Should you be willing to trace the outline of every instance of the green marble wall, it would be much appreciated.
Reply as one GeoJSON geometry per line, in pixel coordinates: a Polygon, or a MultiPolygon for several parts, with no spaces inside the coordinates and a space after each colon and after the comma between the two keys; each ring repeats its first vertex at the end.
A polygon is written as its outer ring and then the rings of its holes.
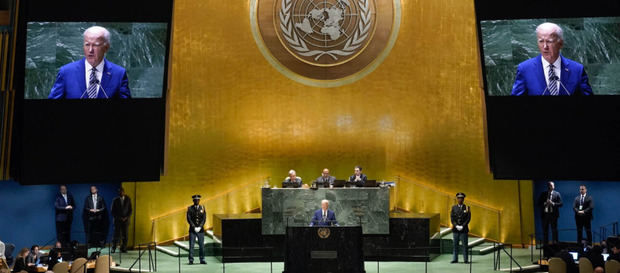
{"type": "Polygon", "coordinates": [[[564,32],[564,46],[561,53],[564,57],[580,62],[584,65],[588,74],[594,93],[598,95],[620,95],[620,40],[620,17],[608,18],[547,19],[482,21],[481,26],[488,95],[510,95],[516,72],[517,65],[521,62],[538,55],[539,53],[536,40],[535,29],[539,24],[549,21],[560,25],[564,32]]]}
{"type": "Polygon", "coordinates": [[[320,208],[321,200],[326,199],[330,201],[330,209],[334,211],[338,222],[340,226],[358,226],[361,219],[363,234],[389,234],[389,188],[344,188],[330,189],[320,188],[316,190],[308,189],[276,189],[262,188],[262,233],[266,235],[284,234],[288,219],[288,226],[308,226],[315,211],[320,208]]]}
{"type": "Polygon", "coordinates": [[[156,98],[161,97],[164,77],[164,66],[166,47],[167,23],[112,23],[90,22],[29,22],[27,26],[27,37],[25,83],[25,99],[46,99],[56,78],[59,68],[66,64],[83,58],[83,33],[86,28],[95,25],[103,26],[111,32],[111,46],[106,55],[106,59],[125,68],[128,74],[129,84],[133,98],[156,98]]]}

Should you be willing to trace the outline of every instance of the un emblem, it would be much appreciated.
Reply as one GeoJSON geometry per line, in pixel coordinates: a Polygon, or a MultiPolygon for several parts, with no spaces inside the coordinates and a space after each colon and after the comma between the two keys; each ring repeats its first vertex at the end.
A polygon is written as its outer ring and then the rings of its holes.
{"type": "Polygon", "coordinates": [[[252,0],[250,10],[253,35],[263,55],[281,72],[292,79],[305,84],[324,87],[337,86],[352,82],[371,72],[388,54],[396,39],[400,22],[400,0],[252,0]]]}
{"type": "Polygon", "coordinates": [[[318,228],[317,231],[317,235],[320,237],[318,238],[324,239],[328,238],[330,235],[330,229],[328,228],[324,228],[318,228]]]}

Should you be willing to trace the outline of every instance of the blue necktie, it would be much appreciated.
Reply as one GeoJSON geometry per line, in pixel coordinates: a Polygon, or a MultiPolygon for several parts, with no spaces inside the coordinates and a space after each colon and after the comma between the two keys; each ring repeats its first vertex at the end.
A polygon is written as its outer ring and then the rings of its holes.
{"type": "Polygon", "coordinates": [[[559,95],[558,82],[557,83],[558,78],[555,74],[554,70],[554,66],[555,65],[551,64],[549,66],[549,83],[548,88],[550,95],[556,96],[559,95]]]}
{"type": "Polygon", "coordinates": [[[97,97],[98,84],[96,74],[97,70],[94,66],[91,70],[91,72],[89,82],[89,86],[87,90],[88,98],[90,98],[92,99],[97,97]]]}

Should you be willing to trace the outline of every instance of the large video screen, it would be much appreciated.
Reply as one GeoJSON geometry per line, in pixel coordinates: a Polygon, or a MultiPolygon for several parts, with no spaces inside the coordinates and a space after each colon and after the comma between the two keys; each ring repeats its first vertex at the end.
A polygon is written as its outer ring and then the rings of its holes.
{"type": "Polygon", "coordinates": [[[81,0],[50,1],[46,0],[20,0],[16,16],[15,47],[13,85],[15,92],[10,171],[11,178],[23,184],[109,183],[125,181],[158,181],[164,166],[166,99],[169,90],[168,86],[173,0],[108,0],[95,3],[81,0]]]}
{"type": "Polygon", "coordinates": [[[591,181],[596,180],[611,181],[620,179],[620,113],[620,26],[620,0],[590,0],[586,1],[568,0],[522,0],[516,1],[474,0],[475,6],[479,56],[481,71],[481,84],[485,91],[485,102],[489,166],[495,179],[586,180],[591,181]]]}
{"type": "Polygon", "coordinates": [[[620,33],[620,17],[587,17],[585,18],[569,18],[490,20],[480,21],[486,88],[489,96],[530,96],[541,95],[545,96],[562,95],[620,95],[620,33]],[[558,31],[551,31],[550,37],[541,37],[545,31],[537,31],[538,26],[558,26],[561,32],[559,37],[558,31]],[[547,64],[556,61],[557,71],[550,76],[547,64]],[[549,78],[556,75],[556,87],[550,87],[549,78]]]}
{"type": "Polygon", "coordinates": [[[24,99],[77,99],[100,98],[162,98],[167,36],[167,23],[146,23],[140,22],[128,23],[92,22],[27,22],[27,29],[24,99]],[[102,38],[101,45],[90,45],[86,39],[100,34],[89,29],[107,30],[109,42],[102,38]],[[93,65],[100,65],[102,69],[99,76],[94,78],[92,92],[88,90],[90,86],[89,69],[93,65]],[[87,58],[92,56],[91,65],[87,58]]]}

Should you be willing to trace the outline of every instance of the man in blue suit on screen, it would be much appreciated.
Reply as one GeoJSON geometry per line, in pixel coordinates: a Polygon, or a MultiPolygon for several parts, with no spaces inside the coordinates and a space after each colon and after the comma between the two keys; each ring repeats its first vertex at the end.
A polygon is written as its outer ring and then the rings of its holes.
{"type": "Polygon", "coordinates": [[[327,200],[322,200],[321,205],[321,209],[315,211],[314,215],[310,223],[310,226],[317,226],[321,227],[328,226],[338,226],[338,222],[336,220],[335,213],[331,210],[329,210],[329,201],[327,200]]]}
{"type": "Polygon", "coordinates": [[[124,68],[109,61],[104,58],[105,54],[110,46],[110,33],[107,29],[98,26],[94,26],[85,30],[83,35],[84,39],[83,47],[85,58],[65,65],[60,68],[55,82],[48,97],[50,99],[99,99],[122,98],[131,98],[127,74],[124,68]]]}
{"type": "Polygon", "coordinates": [[[588,81],[588,77],[582,64],[563,57],[559,52],[563,46],[563,31],[558,25],[551,23],[543,23],[536,28],[537,42],[539,50],[541,54],[538,56],[523,62],[518,65],[516,76],[511,95],[516,96],[557,96],[561,95],[566,96],[593,95],[592,89],[588,81]]]}

